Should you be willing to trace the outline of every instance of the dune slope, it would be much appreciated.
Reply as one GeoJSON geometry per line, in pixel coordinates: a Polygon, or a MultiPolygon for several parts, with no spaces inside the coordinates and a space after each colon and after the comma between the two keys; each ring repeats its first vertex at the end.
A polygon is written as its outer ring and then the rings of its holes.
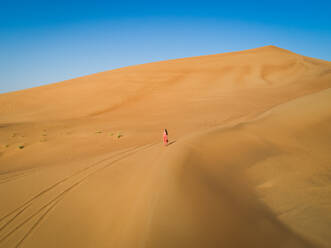
{"type": "Polygon", "coordinates": [[[0,247],[222,247],[331,247],[331,184],[330,180],[331,162],[330,150],[331,146],[331,63],[302,56],[273,46],[238,52],[174,60],[135,66],[100,73],[55,84],[0,95],[0,238],[0,247]],[[161,143],[162,128],[167,128],[170,133],[170,146],[164,147],[161,143]]]}

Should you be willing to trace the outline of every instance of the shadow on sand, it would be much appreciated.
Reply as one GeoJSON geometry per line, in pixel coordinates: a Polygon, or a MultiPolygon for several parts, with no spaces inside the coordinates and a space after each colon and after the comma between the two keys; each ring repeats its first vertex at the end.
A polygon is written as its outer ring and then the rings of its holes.
{"type": "Polygon", "coordinates": [[[175,140],[170,142],[166,145],[168,146],[173,144],[177,141],[175,140]]]}

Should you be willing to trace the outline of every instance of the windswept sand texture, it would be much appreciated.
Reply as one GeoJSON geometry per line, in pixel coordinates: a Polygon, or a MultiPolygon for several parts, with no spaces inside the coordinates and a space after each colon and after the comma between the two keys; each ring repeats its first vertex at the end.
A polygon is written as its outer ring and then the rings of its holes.
{"type": "Polygon", "coordinates": [[[55,84],[0,95],[0,247],[244,247],[331,247],[331,63],[303,56],[272,46],[245,51],[174,60],[129,67],[100,73],[55,84]],[[166,147],[161,144],[163,128],[168,128],[171,144],[166,147]]]}

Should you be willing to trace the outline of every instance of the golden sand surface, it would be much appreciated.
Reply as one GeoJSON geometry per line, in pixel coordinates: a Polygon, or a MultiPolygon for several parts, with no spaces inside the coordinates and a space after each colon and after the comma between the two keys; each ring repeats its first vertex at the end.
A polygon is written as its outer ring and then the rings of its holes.
{"type": "Polygon", "coordinates": [[[133,66],[99,73],[58,83],[0,95],[0,247],[248,247],[331,247],[331,62],[305,57],[274,46],[269,46],[245,51],[180,59],[133,66]],[[169,146],[162,145],[163,128],[169,129],[169,146]]]}

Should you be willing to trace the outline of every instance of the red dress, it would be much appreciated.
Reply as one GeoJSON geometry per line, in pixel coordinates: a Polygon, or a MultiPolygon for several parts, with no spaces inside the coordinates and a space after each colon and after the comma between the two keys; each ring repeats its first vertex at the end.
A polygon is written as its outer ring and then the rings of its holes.
{"type": "Polygon", "coordinates": [[[163,134],[163,141],[166,146],[168,143],[168,136],[165,131],[163,134]]]}

